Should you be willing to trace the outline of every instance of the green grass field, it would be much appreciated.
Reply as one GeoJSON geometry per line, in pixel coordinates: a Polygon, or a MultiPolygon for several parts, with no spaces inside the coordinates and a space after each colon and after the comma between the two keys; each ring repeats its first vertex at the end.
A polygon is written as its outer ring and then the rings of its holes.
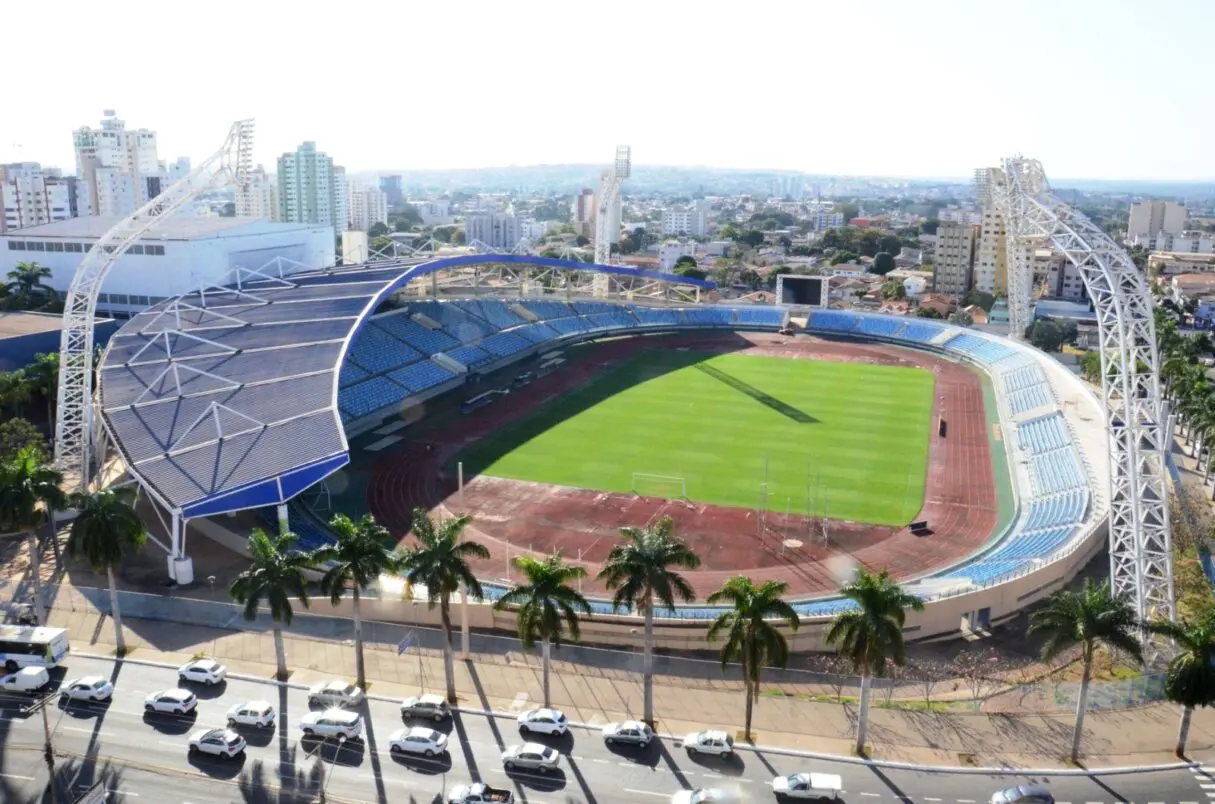
{"type": "MultiPolygon", "coordinates": [[[[766,466],[769,512],[812,513],[876,524],[903,525],[915,517],[923,502],[933,398],[933,375],[923,369],[664,350],[645,353],[615,366],[584,387],[550,403],[470,447],[458,457],[468,473],[623,493],[634,491],[634,473],[685,477],[688,498],[698,502],[754,509],[759,505],[766,466]]],[[[636,491],[655,496],[673,496],[679,492],[676,484],[642,478],[636,491]]]]}

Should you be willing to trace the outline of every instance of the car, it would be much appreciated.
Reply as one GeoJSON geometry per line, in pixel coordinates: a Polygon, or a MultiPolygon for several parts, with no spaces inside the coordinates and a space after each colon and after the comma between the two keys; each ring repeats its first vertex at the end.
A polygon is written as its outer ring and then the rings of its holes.
{"type": "Polygon", "coordinates": [[[559,711],[549,708],[541,708],[527,711],[520,714],[517,718],[520,731],[524,733],[534,733],[561,736],[565,734],[568,728],[566,716],[559,711]]]}
{"type": "Polygon", "coordinates": [[[733,739],[723,731],[717,730],[706,730],[687,735],[683,740],[683,745],[689,754],[708,754],[723,757],[730,757],[733,753],[733,739]]]}
{"type": "Polygon", "coordinates": [[[741,800],[738,795],[725,790],[714,788],[698,788],[691,790],[682,790],[672,794],[671,804],[723,804],[727,802],[735,802],[741,800]]]}
{"type": "Polygon", "coordinates": [[[420,754],[430,757],[447,751],[448,738],[446,734],[424,727],[414,727],[407,729],[401,729],[390,735],[389,742],[390,752],[420,754]]]}
{"type": "Polygon", "coordinates": [[[459,784],[452,789],[447,798],[448,804],[513,804],[514,797],[512,792],[504,789],[496,789],[482,783],[459,784]]]}
{"type": "Polygon", "coordinates": [[[197,706],[197,697],[192,693],[184,689],[176,688],[152,693],[145,700],[145,710],[150,712],[167,713],[182,715],[192,712],[197,706]]]}
{"type": "Polygon", "coordinates": [[[809,773],[799,773],[774,778],[772,782],[773,793],[779,798],[808,799],[826,801],[838,799],[842,786],[842,778],[835,774],[809,773]]]}
{"type": "Polygon", "coordinates": [[[335,680],[313,686],[308,692],[308,704],[321,704],[327,707],[358,706],[364,699],[364,692],[358,686],[341,681],[335,680]]]}
{"type": "Polygon", "coordinates": [[[201,683],[209,686],[218,684],[225,679],[227,671],[226,667],[212,659],[203,658],[193,660],[179,667],[178,672],[179,680],[183,682],[190,682],[201,683]]]}
{"type": "Polygon", "coordinates": [[[1038,785],[1023,785],[999,791],[991,795],[991,804],[1054,804],[1055,800],[1046,787],[1038,785]]]}
{"type": "Polygon", "coordinates": [[[43,667],[25,667],[0,678],[0,691],[11,693],[34,693],[49,685],[50,679],[47,669],[43,667]]]}
{"type": "Polygon", "coordinates": [[[403,717],[410,718],[426,718],[438,722],[451,715],[450,707],[446,699],[439,695],[427,694],[423,695],[407,697],[401,703],[400,710],[403,717]]]}
{"type": "Polygon", "coordinates": [[[201,729],[192,733],[189,737],[189,752],[193,754],[200,753],[218,756],[228,759],[235,758],[245,751],[246,745],[245,739],[237,733],[228,729],[201,729]]]}
{"type": "Polygon", "coordinates": [[[626,744],[634,744],[643,747],[647,746],[653,738],[653,733],[649,726],[638,721],[625,721],[618,723],[609,723],[602,728],[602,734],[606,744],[611,745],[619,743],[626,744]]]}
{"type": "Polygon", "coordinates": [[[505,769],[509,771],[518,769],[533,770],[542,773],[557,769],[560,759],[560,753],[553,748],[536,743],[527,743],[512,746],[502,753],[502,758],[505,769]]]}
{"type": "Polygon", "coordinates": [[[61,700],[82,700],[99,702],[111,700],[114,688],[110,681],[100,676],[87,676],[67,681],[59,689],[61,700]]]}
{"type": "Polygon", "coordinates": [[[227,722],[230,727],[239,725],[257,728],[266,728],[274,725],[276,716],[275,710],[270,703],[260,700],[252,700],[231,707],[227,713],[227,722]]]}
{"type": "Polygon", "coordinates": [[[362,718],[358,713],[339,708],[332,708],[321,712],[311,712],[303,716],[300,720],[300,727],[305,737],[317,737],[325,739],[342,738],[349,740],[358,739],[362,736],[363,725],[362,718]]]}

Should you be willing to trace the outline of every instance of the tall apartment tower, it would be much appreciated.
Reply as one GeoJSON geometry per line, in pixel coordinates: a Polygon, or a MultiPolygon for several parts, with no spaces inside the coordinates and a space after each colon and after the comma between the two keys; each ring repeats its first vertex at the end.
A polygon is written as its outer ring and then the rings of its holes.
{"type": "Polygon", "coordinates": [[[75,216],[76,196],[76,182],[74,178],[62,178],[57,169],[43,169],[36,161],[0,165],[0,232],[4,232],[68,219],[75,216]]]}
{"type": "Polygon", "coordinates": [[[972,288],[978,227],[974,225],[952,222],[942,222],[937,231],[937,237],[933,268],[933,279],[935,292],[959,298],[968,293],[972,288]]]}
{"type": "Polygon", "coordinates": [[[367,231],[376,223],[388,223],[388,201],[387,194],[381,190],[371,187],[356,185],[350,188],[348,197],[349,219],[349,229],[354,230],[367,231]]]}
{"type": "Polygon", "coordinates": [[[595,207],[593,190],[588,188],[582,190],[575,196],[571,206],[571,222],[575,230],[579,234],[588,236],[594,230],[595,207]]]}
{"type": "Polygon", "coordinates": [[[509,251],[520,241],[520,229],[519,222],[515,215],[508,213],[492,213],[490,214],[471,215],[465,218],[465,233],[466,243],[480,242],[491,248],[509,251]]]}
{"type": "Polygon", "coordinates": [[[279,220],[286,222],[333,226],[336,232],[344,231],[348,223],[345,170],[335,166],[329,156],[317,150],[314,142],[303,142],[296,152],[284,153],[278,160],[277,178],[278,186],[279,220]]]}
{"type": "MultiPolygon", "coordinates": [[[[1010,259],[1008,252],[1005,224],[1002,213],[995,206],[992,198],[991,187],[1004,181],[1002,168],[980,168],[975,171],[975,189],[981,208],[981,220],[974,265],[973,289],[996,295],[1007,294],[1010,259]]],[[[1034,251],[1032,245],[1026,244],[1024,257],[1027,265],[1033,265],[1034,251]]]]}
{"type": "Polygon", "coordinates": [[[237,216],[278,221],[280,217],[279,200],[277,183],[271,179],[261,164],[251,172],[248,186],[237,190],[235,201],[237,216]]]}
{"type": "Polygon", "coordinates": [[[403,206],[405,202],[403,188],[403,177],[400,175],[391,175],[387,176],[381,176],[379,180],[379,188],[385,195],[389,208],[399,208],[403,206]]]}
{"type": "Polygon", "coordinates": [[[1131,205],[1129,213],[1127,236],[1127,241],[1133,241],[1137,238],[1153,239],[1159,234],[1172,235],[1181,235],[1188,217],[1185,206],[1176,202],[1162,201],[1142,201],[1131,205]]]}
{"type": "Polygon", "coordinates": [[[73,132],[78,186],[78,215],[106,215],[126,217],[160,193],[162,180],[157,152],[156,132],[145,129],[127,130],[124,121],[117,118],[114,110],[105,110],[100,129],[83,127],[73,132]]]}

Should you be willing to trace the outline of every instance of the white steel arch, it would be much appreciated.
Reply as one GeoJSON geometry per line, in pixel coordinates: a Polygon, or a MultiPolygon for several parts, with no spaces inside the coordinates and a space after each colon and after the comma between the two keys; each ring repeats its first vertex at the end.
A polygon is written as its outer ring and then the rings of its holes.
{"type": "Polygon", "coordinates": [[[1014,337],[1022,337],[1028,322],[1029,298],[1032,287],[1032,267],[1023,257],[1027,243],[1048,243],[1078,268],[1098,318],[1102,373],[1102,391],[1108,427],[1111,470],[1109,536],[1111,582],[1115,592],[1129,596],[1141,618],[1175,618],[1175,607],[1165,459],[1169,435],[1161,393],[1152,297],[1145,279],[1126,252],[1093,223],[1053,196],[1040,162],[1019,156],[1004,160],[1003,176],[992,182],[992,197],[1005,219],[1008,252],[1020,255],[1009,264],[1010,311],[1014,337]]]}
{"type": "Polygon", "coordinates": [[[611,210],[619,198],[622,184],[631,174],[631,146],[617,146],[614,166],[603,172],[595,200],[596,210],[596,217],[594,251],[594,263],[606,266],[610,261],[610,248],[612,236],[619,233],[611,232],[611,210]]]}
{"type": "Polygon", "coordinates": [[[97,298],[105,278],[115,261],[136,241],[155,228],[157,224],[205,191],[235,185],[238,195],[247,191],[252,166],[253,120],[242,120],[233,124],[222,147],[187,175],[167,188],[158,196],[110,229],[87,253],[78,268],[67,293],[61,336],[55,462],[73,489],[87,490],[92,469],[90,452],[93,430],[92,406],[93,388],[93,338],[97,298]]]}

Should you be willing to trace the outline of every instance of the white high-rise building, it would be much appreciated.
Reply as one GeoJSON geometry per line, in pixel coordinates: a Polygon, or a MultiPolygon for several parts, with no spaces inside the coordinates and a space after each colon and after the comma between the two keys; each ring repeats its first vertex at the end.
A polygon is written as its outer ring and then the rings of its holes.
{"type": "Polygon", "coordinates": [[[0,164],[0,232],[65,220],[75,216],[75,178],[64,179],[56,169],[44,169],[36,162],[0,164]]]}
{"type": "Polygon", "coordinates": [[[1154,238],[1160,234],[1171,235],[1181,235],[1188,217],[1185,206],[1176,202],[1160,201],[1143,201],[1132,204],[1129,211],[1127,241],[1133,241],[1137,238],[1154,238]]]}
{"type": "Polygon", "coordinates": [[[333,171],[333,225],[337,231],[345,230],[349,225],[349,200],[348,196],[349,186],[344,167],[334,165],[333,171]]]}
{"type": "Polygon", "coordinates": [[[542,239],[547,234],[548,228],[548,222],[531,219],[525,219],[519,222],[519,239],[528,242],[536,242],[542,239]]]}
{"type": "MultiPolygon", "coordinates": [[[[982,208],[982,216],[974,266],[973,288],[989,294],[1005,295],[1008,288],[1008,270],[1013,261],[1007,251],[1007,243],[1004,218],[991,200],[991,184],[998,184],[1004,181],[1003,171],[999,168],[977,169],[975,174],[976,188],[982,208]]],[[[1027,243],[1024,257],[1027,265],[1032,265],[1034,260],[1034,248],[1027,243]]]]}
{"type": "Polygon", "coordinates": [[[934,291],[958,298],[962,297],[971,290],[974,263],[977,227],[968,223],[942,222],[938,228],[936,248],[933,264],[933,275],[934,291]]]}
{"type": "Polygon", "coordinates": [[[156,133],[146,129],[128,130],[113,110],[105,110],[100,129],[83,127],[75,131],[73,136],[76,155],[77,207],[79,215],[104,215],[126,217],[160,193],[162,180],[157,152],[156,133]]]}
{"type": "Polygon", "coordinates": [[[388,201],[386,193],[377,188],[365,186],[356,185],[351,187],[348,195],[349,215],[349,229],[354,230],[367,231],[376,223],[388,223],[388,201]]]}
{"type": "Polygon", "coordinates": [[[698,201],[688,207],[672,207],[663,210],[663,233],[669,235],[686,235],[696,237],[701,237],[707,235],[707,217],[710,204],[704,201],[698,201]]]}
{"type": "Polygon", "coordinates": [[[280,217],[278,191],[277,183],[266,173],[262,165],[258,165],[251,173],[248,187],[236,192],[236,216],[241,217],[257,218],[278,221],[280,217]]]}
{"type": "Polygon", "coordinates": [[[279,219],[284,222],[305,223],[331,226],[337,231],[344,230],[348,222],[345,172],[343,168],[335,167],[330,156],[317,150],[314,142],[303,142],[297,151],[283,154],[278,160],[277,180],[278,186],[279,219]]]}
{"type": "Polygon", "coordinates": [[[469,216],[465,219],[465,242],[469,244],[478,241],[493,249],[509,250],[515,247],[520,238],[520,229],[518,220],[514,214],[495,213],[469,216]]]}

